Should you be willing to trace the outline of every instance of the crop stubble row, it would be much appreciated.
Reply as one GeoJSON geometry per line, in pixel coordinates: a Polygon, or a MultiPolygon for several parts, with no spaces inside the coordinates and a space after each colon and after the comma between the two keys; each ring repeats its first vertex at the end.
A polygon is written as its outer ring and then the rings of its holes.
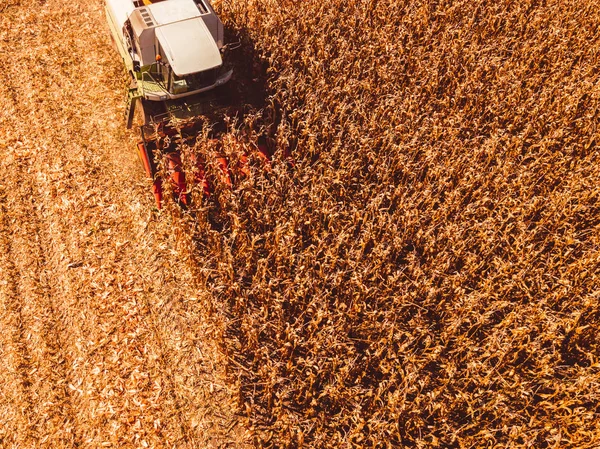
{"type": "Polygon", "coordinates": [[[1,406],[0,447],[213,447],[226,444],[243,445],[244,438],[227,404],[229,393],[221,380],[215,354],[206,335],[213,332],[196,311],[201,306],[185,264],[175,253],[168,223],[156,221],[133,150],[133,137],[122,131],[122,68],[111,48],[101,4],[88,2],[14,3],[1,10],[1,44],[12,55],[0,74],[2,105],[0,136],[2,160],[0,240],[2,247],[0,278],[0,316],[2,329],[1,406]]]}

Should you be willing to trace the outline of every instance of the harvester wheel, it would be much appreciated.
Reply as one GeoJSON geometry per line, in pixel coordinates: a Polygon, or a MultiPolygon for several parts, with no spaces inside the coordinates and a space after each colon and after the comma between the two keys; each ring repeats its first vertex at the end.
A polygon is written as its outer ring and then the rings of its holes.
{"type": "Polygon", "coordinates": [[[138,126],[146,125],[150,123],[153,117],[162,114],[167,110],[163,102],[150,101],[143,98],[140,98],[136,100],[134,115],[134,126],[138,126]]]}
{"type": "Polygon", "coordinates": [[[133,123],[135,127],[143,126],[149,123],[149,119],[145,111],[145,105],[146,101],[142,98],[138,98],[140,99],[135,100],[135,106],[133,123]]]}

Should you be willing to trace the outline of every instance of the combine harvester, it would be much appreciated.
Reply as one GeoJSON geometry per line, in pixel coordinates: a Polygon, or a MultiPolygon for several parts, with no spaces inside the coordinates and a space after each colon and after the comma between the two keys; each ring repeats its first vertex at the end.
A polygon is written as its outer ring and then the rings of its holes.
{"type": "Polygon", "coordinates": [[[141,138],[136,147],[147,174],[153,181],[153,190],[159,210],[163,202],[163,186],[156,162],[161,160],[169,179],[175,200],[186,207],[190,203],[189,186],[183,169],[181,148],[195,147],[199,136],[208,128],[212,129],[209,139],[210,154],[189,154],[186,163],[194,166],[194,182],[201,186],[204,196],[209,196],[214,188],[215,177],[210,180],[206,173],[208,166],[218,167],[221,184],[231,186],[233,179],[249,175],[248,161],[252,152],[267,163],[272,158],[263,138],[255,145],[240,142],[241,153],[233,164],[222,154],[220,136],[228,129],[223,119],[241,114],[239,102],[230,82],[234,71],[224,63],[224,54],[240,44],[224,45],[224,26],[207,0],[106,0],[106,14],[112,37],[131,79],[125,115],[128,129],[135,123],[140,126],[141,138]]]}

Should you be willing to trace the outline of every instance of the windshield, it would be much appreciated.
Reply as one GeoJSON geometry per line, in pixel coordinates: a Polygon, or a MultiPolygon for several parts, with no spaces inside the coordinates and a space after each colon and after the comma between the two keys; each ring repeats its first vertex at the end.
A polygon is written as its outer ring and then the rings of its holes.
{"type": "Polygon", "coordinates": [[[178,94],[183,92],[196,90],[211,86],[216,83],[217,73],[217,69],[211,69],[206,71],[180,77],[171,72],[172,79],[171,86],[171,93],[178,94]]]}

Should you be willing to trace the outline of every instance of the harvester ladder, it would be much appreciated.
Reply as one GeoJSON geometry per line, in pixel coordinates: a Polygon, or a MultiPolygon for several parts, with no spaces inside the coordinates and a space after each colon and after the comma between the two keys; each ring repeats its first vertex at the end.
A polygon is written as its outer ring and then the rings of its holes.
{"type": "Polygon", "coordinates": [[[137,87],[135,88],[130,88],[128,91],[125,113],[126,125],[129,130],[132,127],[135,110],[135,106],[136,102],[141,96],[138,91],[137,87]]]}

